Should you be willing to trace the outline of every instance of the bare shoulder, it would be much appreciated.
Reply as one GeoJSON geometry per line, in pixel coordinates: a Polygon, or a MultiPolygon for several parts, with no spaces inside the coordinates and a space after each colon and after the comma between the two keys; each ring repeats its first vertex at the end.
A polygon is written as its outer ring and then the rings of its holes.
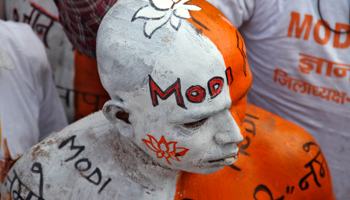
{"type": "Polygon", "coordinates": [[[252,137],[257,136],[254,140],[263,140],[261,142],[271,143],[276,143],[284,145],[284,149],[305,143],[306,142],[311,142],[315,143],[315,141],[311,135],[299,126],[265,110],[257,107],[251,104],[247,104],[246,116],[244,121],[244,125],[247,131],[247,136],[251,138],[252,137]]]}
{"type": "Polygon", "coordinates": [[[261,183],[255,188],[254,193],[256,195],[269,191],[274,191],[275,195],[287,197],[290,196],[294,199],[333,199],[332,185],[330,173],[327,162],[320,147],[311,135],[299,126],[262,109],[248,103],[244,125],[246,132],[245,140],[240,149],[241,159],[236,165],[248,169],[253,168],[253,164],[258,166],[257,175],[259,174],[261,183]]]}
{"type": "Polygon", "coordinates": [[[8,174],[2,192],[10,192],[15,199],[90,199],[94,199],[108,186],[112,179],[110,167],[107,163],[113,162],[112,156],[112,152],[106,152],[108,148],[102,148],[106,146],[114,146],[109,142],[114,134],[108,134],[110,131],[109,122],[104,117],[102,112],[97,112],[71,125],[52,135],[26,152],[16,163],[8,174]]]}
{"type": "Polygon", "coordinates": [[[245,140],[241,143],[238,161],[216,173],[208,175],[203,175],[188,173],[182,173],[177,186],[178,191],[175,199],[232,199],[233,196],[239,199],[272,199],[281,200],[285,199],[302,200],[312,200],[316,199],[331,200],[335,199],[333,194],[330,174],[327,163],[321,149],[311,135],[299,126],[281,118],[260,108],[248,104],[247,109],[246,116],[243,124],[246,130],[245,140]],[[210,188],[210,190],[206,190],[202,188],[210,188]]]}

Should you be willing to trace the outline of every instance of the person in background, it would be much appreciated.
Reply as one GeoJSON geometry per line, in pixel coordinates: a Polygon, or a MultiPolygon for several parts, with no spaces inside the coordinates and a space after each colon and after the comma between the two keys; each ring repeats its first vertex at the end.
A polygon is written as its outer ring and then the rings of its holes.
{"type": "Polygon", "coordinates": [[[66,113],[69,123],[71,123],[83,117],[101,109],[104,103],[110,99],[107,92],[103,88],[98,75],[97,68],[97,64],[95,60],[81,53],[72,46],[63,30],[58,18],[58,13],[56,5],[53,1],[43,0],[0,0],[0,14],[7,20],[26,23],[30,25],[34,32],[43,43],[53,72],[55,85],[66,113]]]}
{"type": "Polygon", "coordinates": [[[7,173],[14,162],[18,158],[31,147],[51,134],[63,128],[67,125],[67,120],[52,78],[52,72],[43,45],[27,24],[12,22],[6,22],[0,19],[0,119],[1,126],[0,131],[1,144],[0,157],[0,166],[1,170],[0,177],[0,182],[3,183],[7,173]]]}
{"type": "Polygon", "coordinates": [[[5,17],[5,0],[0,0],[0,19],[3,19],[4,21],[5,17]]]}
{"type": "Polygon", "coordinates": [[[311,133],[323,150],[330,167],[335,194],[338,200],[350,200],[350,119],[350,50],[349,1],[338,0],[334,1],[316,0],[307,1],[299,0],[289,1],[267,0],[207,0],[223,12],[228,19],[238,28],[246,44],[248,61],[254,76],[253,84],[248,97],[248,102],[265,109],[299,125],[311,133]]]}

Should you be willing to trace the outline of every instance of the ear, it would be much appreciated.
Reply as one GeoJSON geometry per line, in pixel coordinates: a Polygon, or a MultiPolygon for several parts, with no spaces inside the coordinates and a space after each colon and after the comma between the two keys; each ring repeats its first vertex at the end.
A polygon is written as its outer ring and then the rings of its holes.
{"type": "Polygon", "coordinates": [[[123,102],[116,100],[109,100],[104,104],[103,108],[103,112],[105,116],[111,123],[115,125],[120,133],[121,134],[126,137],[134,137],[134,130],[132,124],[128,121],[129,115],[130,114],[125,111],[123,102]]]}

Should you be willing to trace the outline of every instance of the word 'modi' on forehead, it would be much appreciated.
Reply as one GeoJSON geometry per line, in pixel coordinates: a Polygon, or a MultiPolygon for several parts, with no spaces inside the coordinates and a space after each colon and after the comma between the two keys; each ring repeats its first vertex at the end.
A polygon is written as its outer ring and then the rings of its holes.
{"type": "MultiPolygon", "coordinates": [[[[153,106],[155,107],[159,105],[157,96],[164,100],[165,100],[174,94],[176,99],[177,105],[187,110],[181,91],[181,82],[180,77],[171,85],[166,89],[162,90],[149,74],[149,85],[151,98],[153,106]]],[[[207,94],[205,88],[199,85],[193,85],[188,88],[185,93],[187,100],[192,103],[199,103],[203,102],[207,94]]],[[[216,76],[207,81],[207,88],[209,92],[210,98],[213,99],[218,96],[221,92],[224,85],[224,78],[216,76]]],[[[233,80],[232,71],[230,66],[225,70],[227,85],[232,84],[233,80]]]]}

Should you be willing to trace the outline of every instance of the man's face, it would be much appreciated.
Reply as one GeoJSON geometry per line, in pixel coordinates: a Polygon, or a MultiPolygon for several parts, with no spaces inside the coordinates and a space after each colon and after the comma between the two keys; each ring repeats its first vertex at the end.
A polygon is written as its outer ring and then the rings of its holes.
{"type": "MultiPolygon", "coordinates": [[[[190,1],[201,8],[201,12],[191,12],[192,20],[181,19],[181,27],[174,27],[171,21],[157,28],[161,21],[150,20],[145,23],[143,15],[148,13],[140,14],[140,19],[134,20],[136,10],[120,17],[119,12],[109,11],[100,26],[97,43],[99,48],[97,53],[100,68],[99,72],[103,83],[113,99],[122,102],[124,109],[129,115],[129,121],[132,126],[134,134],[131,140],[146,153],[162,166],[173,169],[204,174],[213,173],[234,162],[237,158],[238,148],[237,144],[243,140],[241,133],[245,110],[245,96],[249,89],[252,79],[246,60],[243,42],[237,31],[218,10],[205,1],[197,0],[190,1]],[[146,29],[152,27],[155,32],[151,36],[146,29]]],[[[118,2],[114,8],[118,9],[118,2]]],[[[120,3],[120,10],[124,8],[120,3]]]]}
{"type": "Polygon", "coordinates": [[[148,77],[148,84],[137,90],[127,95],[133,98],[128,99],[130,111],[129,120],[133,126],[135,134],[134,142],[161,165],[173,169],[204,174],[213,173],[234,162],[237,158],[238,148],[237,144],[243,140],[240,129],[230,111],[232,101],[230,96],[225,64],[221,55],[217,50],[212,52],[203,52],[201,59],[192,53],[178,52],[176,56],[182,59],[176,59],[170,56],[165,60],[157,60],[153,71],[148,77]]]}

